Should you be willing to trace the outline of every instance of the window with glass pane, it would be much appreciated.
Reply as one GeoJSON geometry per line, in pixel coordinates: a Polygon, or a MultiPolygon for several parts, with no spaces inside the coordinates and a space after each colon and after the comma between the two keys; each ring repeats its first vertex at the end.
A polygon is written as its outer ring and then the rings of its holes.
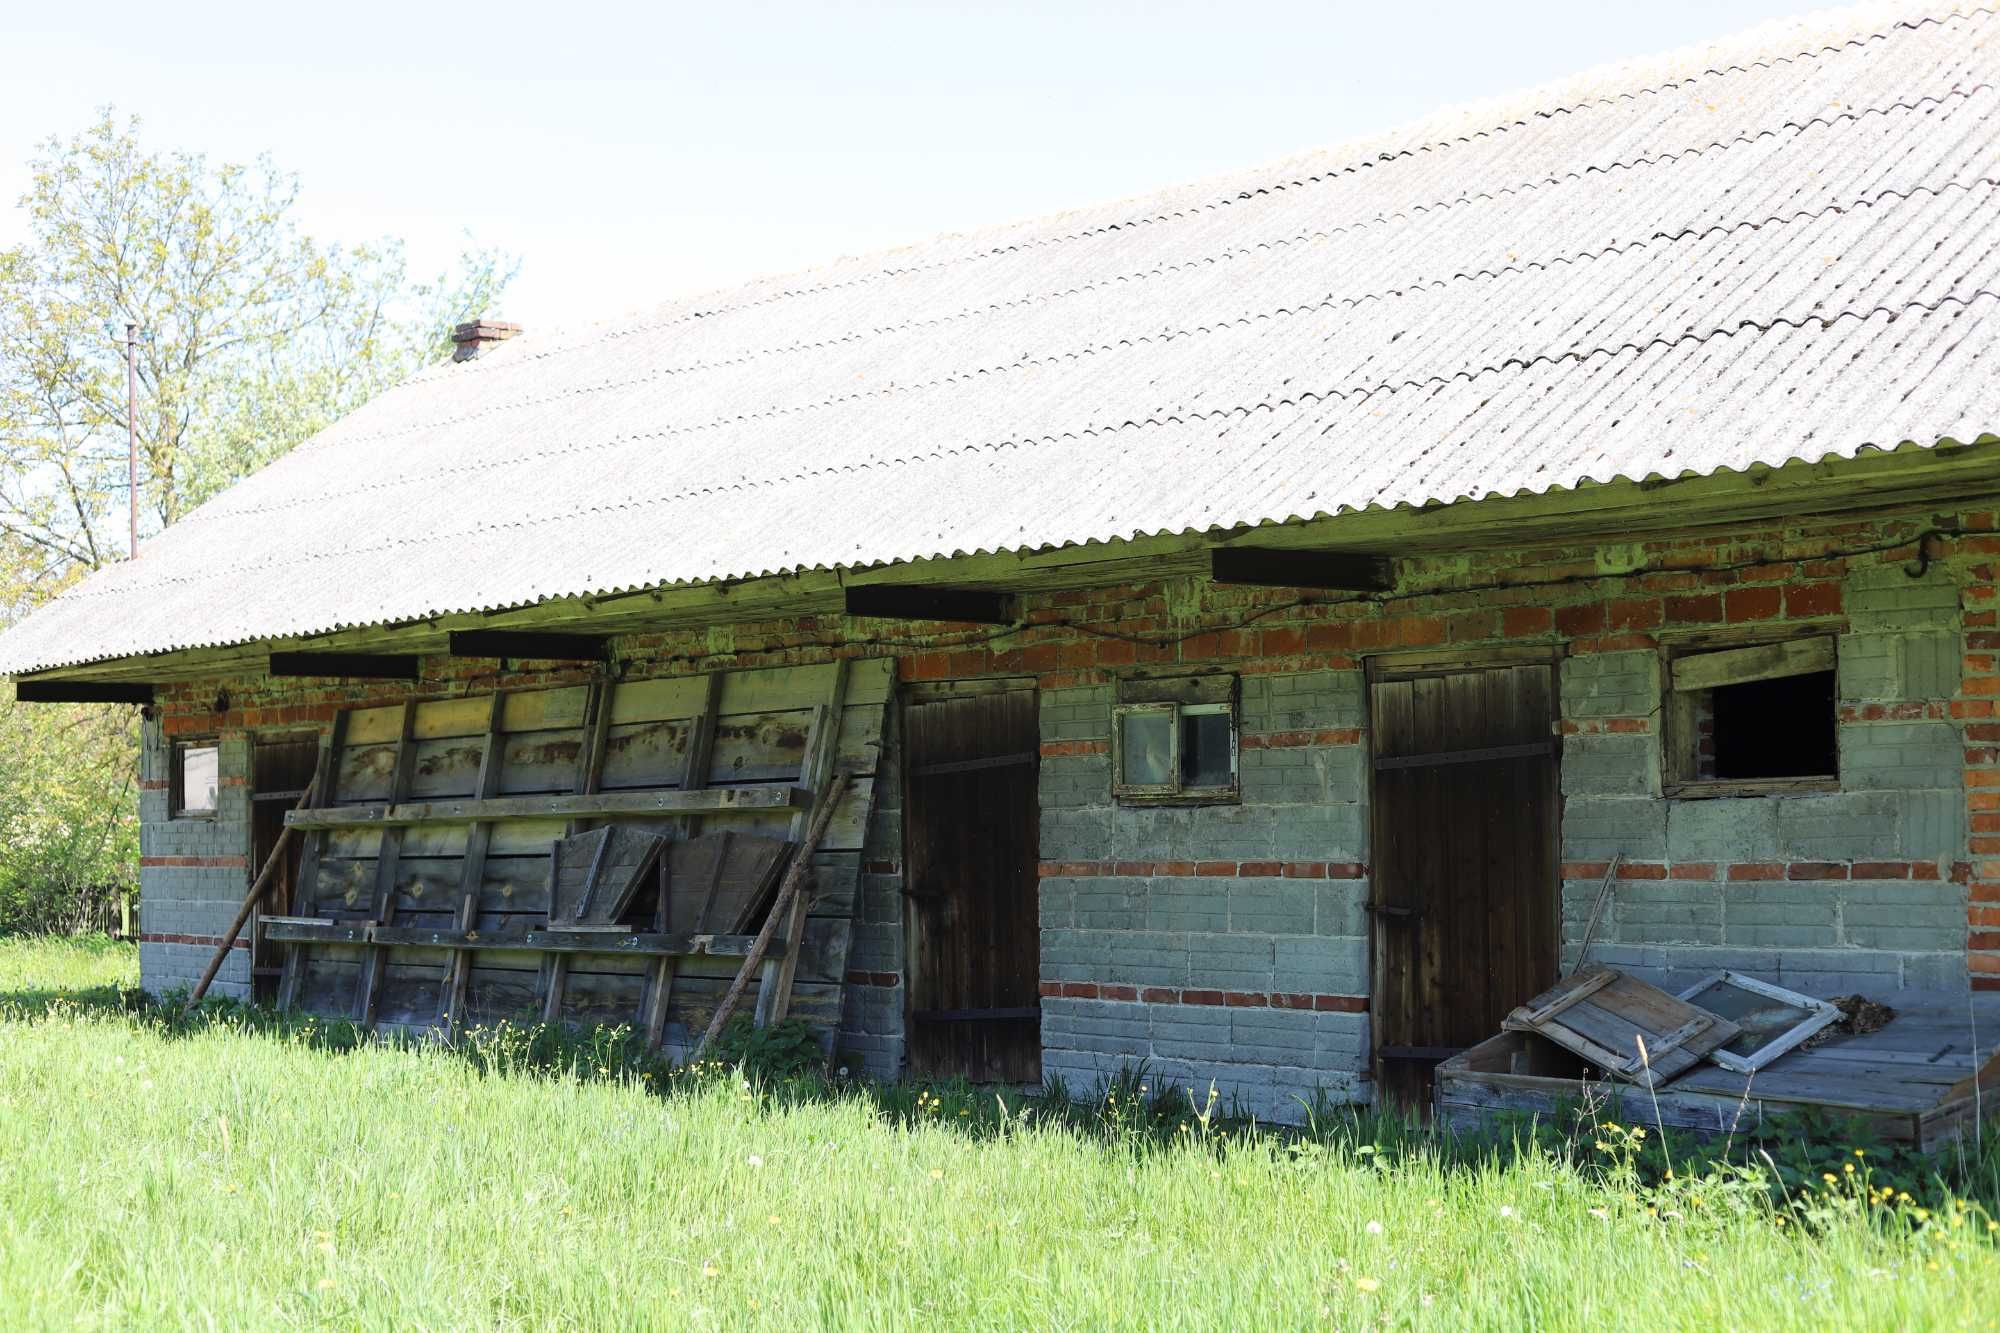
{"type": "Polygon", "coordinates": [[[1180,711],[1180,784],[1183,789],[1230,787],[1234,779],[1233,720],[1226,706],[1220,705],[1184,706],[1180,711]]]}
{"type": "Polygon", "coordinates": [[[219,748],[213,744],[185,744],[174,747],[171,780],[173,813],[176,817],[208,815],[216,812],[219,783],[219,748]]]}
{"type": "Polygon", "coordinates": [[[1123,770],[1120,783],[1128,787],[1171,788],[1174,781],[1174,763],[1173,750],[1175,715],[1172,706],[1129,709],[1120,718],[1120,746],[1123,770]]]}
{"type": "Polygon", "coordinates": [[[1228,802],[1237,800],[1237,763],[1233,703],[1212,701],[1215,694],[1233,690],[1233,680],[1203,681],[1191,685],[1175,680],[1149,680],[1128,686],[1135,692],[1194,694],[1196,699],[1144,699],[1119,703],[1113,711],[1114,794],[1124,801],[1177,803],[1228,802]]]}

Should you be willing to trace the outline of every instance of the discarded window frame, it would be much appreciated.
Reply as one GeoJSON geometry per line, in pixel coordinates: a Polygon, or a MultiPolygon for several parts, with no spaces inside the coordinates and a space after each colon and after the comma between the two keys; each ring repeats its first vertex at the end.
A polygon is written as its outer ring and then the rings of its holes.
{"type": "Polygon", "coordinates": [[[1738,1026],[1740,1034],[1710,1052],[1710,1058],[1721,1067],[1740,1074],[1754,1074],[1840,1017],[1840,1010],[1832,1004],[1725,969],[1682,991],[1679,997],[1738,1026]]]}
{"type": "Polygon", "coordinates": [[[213,742],[186,742],[174,744],[171,753],[169,786],[171,813],[173,818],[196,818],[212,816],[216,813],[220,781],[219,770],[219,746],[213,742]]]}
{"type": "Polygon", "coordinates": [[[1112,711],[1113,793],[1120,801],[1192,804],[1234,802],[1240,795],[1234,677],[1224,676],[1129,680],[1119,683],[1119,702],[1112,711]]]}
{"type": "Polygon", "coordinates": [[[1671,653],[1667,662],[1666,781],[1669,796],[1712,796],[1771,794],[1785,791],[1837,789],[1839,783],[1836,697],[1836,640],[1829,634],[1722,647],[1682,648],[1671,653]]]}

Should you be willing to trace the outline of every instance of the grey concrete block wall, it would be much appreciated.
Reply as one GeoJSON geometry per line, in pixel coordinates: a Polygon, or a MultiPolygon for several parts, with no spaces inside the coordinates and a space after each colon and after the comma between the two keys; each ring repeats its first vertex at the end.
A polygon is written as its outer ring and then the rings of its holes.
{"type": "MultiPolygon", "coordinates": [[[[230,925],[248,887],[247,862],[250,844],[249,741],[241,732],[220,738],[218,807],[212,816],[172,818],[168,788],[171,746],[156,724],[145,727],[141,771],[145,782],[140,799],[142,865],[139,915],[141,987],[156,994],[195,984],[213,952],[213,944],[198,941],[218,938],[230,925]],[[196,937],[197,942],[158,937],[196,937]]],[[[211,994],[248,999],[251,980],[247,950],[233,950],[211,988],[211,994]]]]}
{"type": "Polygon", "coordinates": [[[1205,1109],[1213,1086],[1216,1112],[1254,1115],[1263,1120],[1296,1123],[1317,1105],[1371,1101],[1373,1085],[1359,1076],[1370,1054],[1369,1021],[1365,1014],[1073,999],[1043,1000],[1044,1077],[1076,1093],[1087,1093],[1123,1073],[1136,1070],[1146,1079],[1149,1094],[1169,1089],[1205,1109]]]}
{"type": "MultiPolygon", "coordinates": [[[[1366,712],[1361,672],[1335,670],[1286,674],[1248,674],[1239,679],[1240,804],[1185,807],[1121,806],[1112,798],[1110,757],[1104,753],[1045,755],[1039,775],[1042,860],[1090,865],[1096,873],[1048,876],[1041,881],[1041,974],[1043,981],[1234,995],[1363,995],[1368,989],[1367,882],[1350,871],[1333,880],[1305,868],[1358,866],[1367,860],[1366,748],[1357,744],[1308,743],[1321,733],[1358,730],[1366,712]],[[1231,874],[1196,873],[1197,865],[1231,862],[1231,874]],[[1270,862],[1270,874],[1243,866],[1270,862]]],[[[1213,1079],[1223,1100],[1266,1118],[1297,1120],[1316,1094],[1342,1101],[1368,1097],[1366,1015],[1258,1006],[1049,997],[1043,999],[1044,1073],[1082,1091],[1140,1061],[1156,1077],[1205,1090],[1213,1079]]],[[[1094,685],[1042,691],[1040,709],[1044,742],[1107,741],[1115,691],[1094,685]]]]}
{"type": "MultiPolygon", "coordinates": [[[[1843,588],[1847,630],[1837,640],[1839,791],[1758,796],[1667,799],[1661,795],[1657,725],[1644,736],[1576,734],[1565,740],[1563,858],[1568,863],[1601,863],[1616,855],[1673,872],[1669,878],[1624,878],[1617,883],[1592,956],[1658,979],[1682,979],[1726,966],[1804,989],[1965,986],[1966,890],[1952,881],[1952,866],[1968,859],[1961,730],[1943,708],[1959,687],[1963,648],[1955,575],[1941,564],[1913,580],[1900,565],[1866,565],[1851,570],[1843,588]],[[1909,879],[1851,878],[1871,862],[1904,863],[1909,879]]],[[[1658,718],[1664,698],[1657,653],[1649,650],[1569,657],[1562,668],[1563,714],[1574,721],[1605,717],[1658,718]]],[[[1563,917],[1570,956],[1597,894],[1598,880],[1579,878],[1565,884],[1563,917]]]]}

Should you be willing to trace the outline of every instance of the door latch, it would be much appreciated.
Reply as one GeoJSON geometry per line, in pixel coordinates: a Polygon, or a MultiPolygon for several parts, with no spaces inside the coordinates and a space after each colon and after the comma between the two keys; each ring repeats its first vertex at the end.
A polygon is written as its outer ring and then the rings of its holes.
{"type": "Polygon", "coordinates": [[[1422,916],[1421,909],[1400,905],[1371,903],[1364,905],[1367,911],[1376,915],[1400,920],[1418,918],[1422,916]]]}

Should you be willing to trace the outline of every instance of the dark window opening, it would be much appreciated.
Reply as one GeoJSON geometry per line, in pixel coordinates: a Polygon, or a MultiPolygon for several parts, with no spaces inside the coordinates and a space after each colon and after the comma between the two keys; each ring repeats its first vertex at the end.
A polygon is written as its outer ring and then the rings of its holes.
{"type": "Polygon", "coordinates": [[[1232,719],[1228,712],[1220,710],[1203,712],[1183,708],[1181,719],[1181,788],[1219,788],[1229,786],[1234,780],[1232,745],[1232,719]]]}
{"type": "Polygon", "coordinates": [[[1834,671],[1825,671],[1718,687],[1708,693],[1713,722],[1714,777],[1724,780],[1830,776],[1838,772],[1834,671]]]}

